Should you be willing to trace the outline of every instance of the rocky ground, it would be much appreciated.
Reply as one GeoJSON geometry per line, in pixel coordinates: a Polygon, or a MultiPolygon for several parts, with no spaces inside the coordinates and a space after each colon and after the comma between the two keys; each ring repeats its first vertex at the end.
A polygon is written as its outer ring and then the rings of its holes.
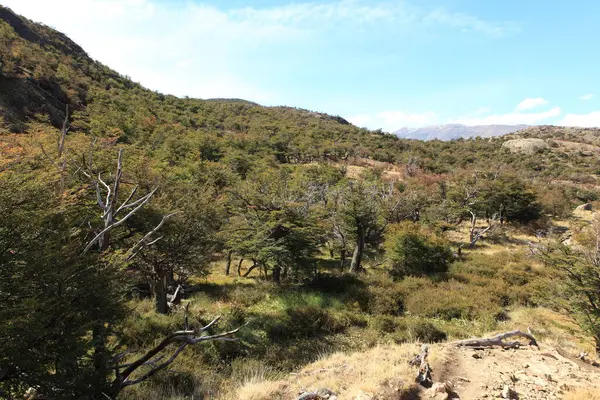
{"type": "Polygon", "coordinates": [[[527,346],[516,349],[496,349],[475,350],[456,347],[449,345],[444,348],[440,364],[433,372],[433,381],[443,384],[447,382],[446,387],[451,388],[450,393],[436,392],[435,388],[429,390],[426,397],[439,398],[458,398],[472,400],[498,398],[521,399],[560,399],[568,391],[580,388],[600,388],[600,369],[580,360],[566,357],[553,348],[541,344],[539,349],[532,346],[527,346]]]}
{"type": "MultiPolygon", "coordinates": [[[[403,368],[401,380],[388,379],[372,391],[358,390],[343,390],[349,387],[339,387],[337,391],[323,388],[302,391],[294,398],[298,400],[387,400],[450,399],[485,400],[498,398],[511,399],[537,399],[541,400],[562,399],[570,392],[572,397],[583,400],[595,400],[600,392],[600,368],[582,360],[562,354],[553,347],[542,344],[538,347],[525,345],[515,349],[490,348],[477,350],[459,347],[450,343],[432,346],[429,352],[431,359],[432,384],[430,388],[416,387],[407,380],[409,373],[416,376],[418,368],[412,368],[410,372],[403,368]],[[584,395],[572,394],[579,389],[587,391],[584,395]]],[[[341,380],[344,373],[339,369],[335,374],[341,380]]],[[[287,397],[275,395],[269,398],[283,399],[287,397]]],[[[312,384],[326,382],[318,379],[312,384]]],[[[419,349],[415,344],[415,352],[419,349]]]]}

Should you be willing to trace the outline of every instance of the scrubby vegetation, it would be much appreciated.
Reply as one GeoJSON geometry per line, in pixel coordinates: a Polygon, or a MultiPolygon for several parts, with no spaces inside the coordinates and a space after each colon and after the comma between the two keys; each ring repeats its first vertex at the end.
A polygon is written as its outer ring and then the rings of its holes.
{"type": "Polygon", "coordinates": [[[330,353],[418,341],[431,343],[485,333],[505,325],[514,313],[542,306],[571,313],[597,342],[597,254],[587,233],[588,215],[571,215],[574,206],[600,198],[597,184],[599,131],[585,130],[582,138],[564,129],[540,127],[524,131],[510,137],[536,137],[553,142],[547,149],[533,154],[512,153],[501,147],[506,138],[424,142],[403,140],[381,132],[357,128],[339,117],[287,107],[265,107],[245,101],[181,99],[149,91],[91,59],[76,44],[50,28],[23,19],[0,6],[0,344],[0,395],[20,396],[30,390],[48,398],[122,398],[126,399],[233,398],[244,383],[276,379],[330,353]],[[207,325],[206,336],[239,328],[236,341],[206,341],[180,351],[172,344],[149,360],[126,381],[119,381],[123,371],[169,335],[207,325]],[[549,243],[566,240],[570,231],[583,249],[549,251],[549,243]],[[551,300],[548,288],[558,291],[559,305],[551,300]],[[219,324],[209,325],[220,314],[219,324]]]}

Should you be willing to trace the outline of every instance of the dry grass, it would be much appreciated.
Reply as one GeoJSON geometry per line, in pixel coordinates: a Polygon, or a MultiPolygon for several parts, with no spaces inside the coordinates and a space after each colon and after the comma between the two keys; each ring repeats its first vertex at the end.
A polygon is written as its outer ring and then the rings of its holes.
{"type": "Polygon", "coordinates": [[[349,354],[341,353],[335,353],[307,366],[298,373],[285,380],[273,381],[262,381],[252,378],[245,382],[236,390],[235,397],[239,400],[259,400],[276,399],[285,400],[297,398],[298,393],[326,388],[338,394],[338,399],[342,400],[355,398],[360,392],[376,394],[392,389],[397,394],[415,391],[414,381],[415,371],[408,365],[408,361],[420,349],[416,343],[390,346],[379,346],[366,351],[349,354]]]}
{"type": "Polygon", "coordinates": [[[564,315],[542,308],[522,308],[514,311],[509,314],[510,318],[509,325],[525,330],[530,327],[534,335],[540,340],[546,344],[557,348],[563,350],[572,356],[578,355],[582,350],[590,354],[595,354],[595,348],[593,340],[583,332],[573,320],[564,315]]]}
{"type": "Polygon", "coordinates": [[[242,400],[253,400],[272,399],[281,398],[281,396],[285,394],[287,388],[285,383],[281,381],[276,381],[270,380],[258,373],[257,375],[247,378],[239,389],[234,393],[235,398],[242,400]]]}
{"type": "Polygon", "coordinates": [[[563,398],[563,400],[600,400],[600,389],[578,389],[571,391],[567,392],[563,398]]]}
{"type": "Polygon", "coordinates": [[[576,220],[588,222],[591,222],[596,214],[596,212],[594,211],[590,211],[578,209],[573,210],[573,216],[576,220]]]}
{"type": "Polygon", "coordinates": [[[357,179],[361,177],[367,170],[367,168],[365,167],[352,165],[348,165],[346,168],[346,176],[351,179],[357,179]]]}

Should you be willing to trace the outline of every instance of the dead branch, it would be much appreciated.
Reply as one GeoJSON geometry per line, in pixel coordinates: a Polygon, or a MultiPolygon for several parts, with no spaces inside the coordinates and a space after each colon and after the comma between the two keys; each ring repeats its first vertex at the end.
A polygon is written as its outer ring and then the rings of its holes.
{"type": "MultiPolygon", "coordinates": [[[[113,368],[115,371],[115,378],[112,384],[112,395],[116,398],[120,391],[126,387],[134,385],[145,381],[158,372],[169,366],[188,345],[193,345],[205,341],[233,341],[238,339],[231,337],[239,331],[242,327],[233,330],[212,335],[201,335],[215,325],[220,320],[220,316],[217,317],[208,324],[198,329],[189,329],[187,321],[188,304],[186,307],[185,317],[184,330],[178,331],[172,333],[164,339],[156,346],[134,361],[126,364],[116,364],[113,368]],[[165,360],[166,356],[159,354],[172,344],[179,344],[174,352],[165,360]],[[136,378],[131,377],[143,367],[151,367],[136,378]]],[[[120,353],[116,361],[122,359],[127,353],[120,353]]]]}
{"type": "Polygon", "coordinates": [[[38,143],[43,154],[54,166],[59,174],[59,183],[58,190],[60,194],[64,191],[67,166],[67,160],[68,156],[65,147],[67,134],[70,129],[69,114],[69,107],[67,103],[66,108],[65,117],[61,131],[58,135],[57,140],[57,154],[56,158],[51,157],[46,151],[42,143],[38,143]]]}
{"type": "Polygon", "coordinates": [[[183,295],[183,287],[180,285],[178,285],[174,293],[171,297],[169,302],[167,304],[169,308],[172,308],[180,303],[183,295]]]}
{"type": "MultiPolygon", "coordinates": [[[[165,215],[157,226],[150,231],[137,243],[128,251],[128,255],[127,259],[129,260],[136,256],[144,247],[147,247],[155,243],[162,238],[162,236],[152,240],[152,235],[156,233],[164,224],[166,220],[177,213],[170,213],[172,214],[165,215]]],[[[135,191],[135,188],[132,192],[132,195],[135,191]]],[[[116,211],[118,212],[122,207],[121,207],[116,211]]],[[[128,197],[130,198],[133,196],[131,195],[128,197]]]]}
{"type": "Polygon", "coordinates": [[[58,138],[57,140],[58,154],[58,158],[61,158],[65,147],[66,136],[69,130],[70,130],[69,115],[69,108],[68,103],[66,106],[65,117],[61,131],[61,133],[58,138]]]}
{"type": "Polygon", "coordinates": [[[451,343],[460,347],[467,347],[477,349],[494,347],[496,346],[504,348],[518,348],[523,344],[519,341],[514,341],[506,342],[505,339],[513,337],[523,337],[529,340],[528,345],[539,347],[538,343],[532,334],[524,332],[520,330],[515,330],[496,335],[490,338],[480,338],[463,340],[451,343]]]}
{"type": "MultiPolygon", "coordinates": [[[[471,224],[469,232],[469,241],[468,246],[471,250],[480,238],[486,233],[492,229],[496,227],[497,218],[497,214],[494,214],[490,220],[489,225],[485,228],[476,232],[476,228],[475,230],[477,220],[476,216],[473,212],[469,210],[469,212],[471,215],[471,224]]],[[[464,248],[465,244],[461,244],[458,249],[458,253],[461,254],[462,249],[464,248]]]]}
{"type": "Polygon", "coordinates": [[[416,382],[423,386],[428,387],[432,386],[431,369],[428,362],[428,356],[429,346],[425,344],[421,348],[421,353],[414,356],[414,358],[409,361],[409,365],[418,367],[419,369],[416,379],[416,382]]]}
{"type": "MultiPolygon", "coordinates": [[[[108,245],[107,237],[109,232],[115,228],[121,225],[148,203],[159,187],[157,187],[147,194],[132,202],[131,201],[139,187],[135,186],[125,201],[119,206],[117,206],[119,192],[123,174],[123,168],[122,157],[123,151],[121,148],[118,153],[116,172],[112,188],[103,180],[100,173],[95,183],[96,196],[98,205],[102,211],[102,218],[104,222],[104,227],[86,246],[83,251],[84,255],[97,243],[101,250],[107,249],[108,245]],[[133,209],[122,218],[117,219],[118,213],[121,211],[129,208],[133,209]],[[101,185],[107,194],[103,195],[101,185]]],[[[142,238],[129,252],[129,259],[136,255],[142,247],[155,243],[158,239],[154,241],[150,240],[152,236],[164,223],[172,214],[163,217],[161,222],[151,231],[142,238]]]]}

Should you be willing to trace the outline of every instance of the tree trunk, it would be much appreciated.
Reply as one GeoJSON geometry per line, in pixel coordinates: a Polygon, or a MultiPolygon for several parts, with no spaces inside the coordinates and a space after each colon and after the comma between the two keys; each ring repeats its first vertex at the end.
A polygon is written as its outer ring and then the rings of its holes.
{"type": "Polygon", "coordinates": [[[471,224],[469,231],[469,243],[472,243],[474,239],[475,235],[476,221],[477,221],[475,215],[473,214],[472,213],[471,224]]]}
{"type": "Polygon", "coordinates": [[[358,238],[354,251],[350,267],[350,273],[356,273],[360,271],[364,249],[365,241],[364,235],[360,234],[358,238]]]}
{"type": "Polygon", "coordinates": [[[162,314],[167,314],[169,309],[167,302],[167,279],[166,274],[160,273],[157,280],[154,282],[155,302],[155,308],[157,313],[162,314]]]}
{"type": "Polygon", "coordinates": [[[232,259],[233,250],[229,250],[227,254],[227,257],[225,269],[225,275],[229,275],[230,274],[230,270],[232,259]]]}
{"type": "Polygon", "coordinates": [[[244,259],[242,258],[240,258],[237,268],[238,277],[239,276],[241,276],[241,269],[244,259]]]}
{"type": "Polygon", "coordinates": [[[174,287],[175,287],[174,269],[170,268],[167,275],[167,287],[171,286],[174,287]]]}
{"type": "Polygon", "coordinates": [[[246,272],[243,276],[244,277],[248,277],[249,275],[257,266],[258,265],[256,260],[254,258],[253,260],[253,264],[246,272]]]}
{"type": "Polygon", "coordinates": [[[103,388],[106,381],[106,377],[108,373],[108,358],[105,343],[105,333],[106,329],[102,323],[99,320],[92,328],[92,337],[94,350],[93,353],[93,363],[95,371],[94,379],[95,381],[94,386],[98,388],[103,388]]]}
{"type": "Polygon", "coordinates": [[[285,280],[288,278],[289,272],[289,266],[287,265],[283,268],[282,275],[282,279],[285,280]]]}
{"type": "Polygon", "coordinates": [[[345,268],[346,258],[346,250],[345,248],[340,250],[340,268],[341,272],[343,272],[345,268]]]}
{"type": "Polygon", "coordinates": [[[281,283],[281,267],[279,266],[275,266],[272,273],[273,282],[278,285],[281,283]]]}

